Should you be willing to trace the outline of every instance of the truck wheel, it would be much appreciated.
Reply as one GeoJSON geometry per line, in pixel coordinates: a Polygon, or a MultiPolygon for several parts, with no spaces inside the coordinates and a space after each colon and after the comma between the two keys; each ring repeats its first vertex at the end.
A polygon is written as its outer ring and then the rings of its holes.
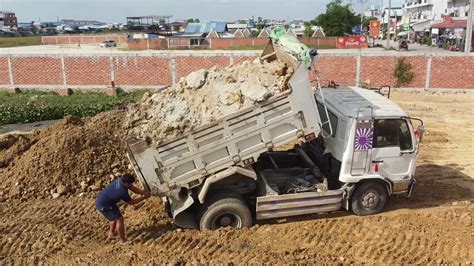
{"type": "Polygon", "coordinates": [[[250,227],[252,224],[252,216],[244,200],[239,197],[232,195],[219,194],[210,199],[203,209],[200,221],[200,228],[202,231],[209,230],[214,230],[223,227],[230,227],[237,228],[250,227]]]}
{"type": "Polygon", "coordinates": [[[381,212],[387,200],[387,192],[385,188],[382,184],[374,182],[367,182],[369,183],[364,183],[359,186],[354,193],[351,199],[351,205],[353,213],[361,216],[375,214],[381,212]]]}

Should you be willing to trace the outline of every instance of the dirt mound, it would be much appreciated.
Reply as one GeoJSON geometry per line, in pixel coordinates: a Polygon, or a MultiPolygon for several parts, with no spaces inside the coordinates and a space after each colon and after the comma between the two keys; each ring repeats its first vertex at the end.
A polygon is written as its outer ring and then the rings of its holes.
{"type": "Polygon", "coordinates": [[[236,112],[243,108],[251,106],[257,102],[265,101],[270,97],[286,89],[288,80],[293,70],[282,63],[275,60],[270,63],[257,59],[253,61],[248,61],[225,68],[219,67],[214,67],[208,70],[200,70],[190,74],[175,85],[152,95],[146,94],[142,101],[131,108],[127,115],[126,124],[130,134],[140,138],[149,137],[154,141],[158,142],[178,136],[184,132],[201,125],[215,121],[222,117],[236,112]]]}
{"type": "Polygon", "coordinates": [[[28,149],[35,142],[27,135],[6,135],[0,138],[0,167],[7,167],[14,158],[19,154],[28,149]]]}
{"type": "Polygon", "coordinates": [[[99,189],[113,178],[126,170],[128,163],[124,155],[122,144],[125,132],[122,127],[124,111],[113,111],[98,115],[92,118],[82,119],[74,117],[68,117],[49,127],[30,135],[20,136],[8,136],[0,141],[0,159],[2,163],[0,170],[0,198],[34,198],[57,197],[66,194],[99,189]]]}

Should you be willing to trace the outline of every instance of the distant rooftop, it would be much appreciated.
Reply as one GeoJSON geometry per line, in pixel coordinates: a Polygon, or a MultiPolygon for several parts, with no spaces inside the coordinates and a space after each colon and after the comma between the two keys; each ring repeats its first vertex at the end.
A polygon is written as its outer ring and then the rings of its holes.
{"type": "Polygon", "coordinates": [[[81,25],[99,24],[104,24],[106,23],[94,20],[85,20],[67,19],[63,19],[59,22],[63,24],[81,25]]]}
{"type": "Polygon", "coordinates": [[[162,16],[154,15],[151,15],[147,16],[139,16],[125,17],[128,19],[136,19],[134,20],[141,19],[168,19],[172,17],[173,16],[162,16]]]}
{"type": "Polygon", "coordinates": [[[216,31],[218,33],[222,33],[228,31],[227,25],[225,22],[221,22],[211,21],[212,22],[200,23],[189,23],[186,28],[185,33],[186,34],[198,34],[198,33],[202,34],[206,34],[212,31],[216,31]]]}

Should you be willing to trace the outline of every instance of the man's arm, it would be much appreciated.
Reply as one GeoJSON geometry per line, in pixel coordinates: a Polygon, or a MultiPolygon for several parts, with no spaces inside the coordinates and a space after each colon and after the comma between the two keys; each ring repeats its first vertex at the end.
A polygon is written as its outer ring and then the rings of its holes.
{"type": "Polygon", "coordinates": [[[138,194],[143,195],[147,192],[144,190],[142,190],[132,185],[133,186],[129,187],[129,191],[130,190],[135,193],[138,194]]]}
{"type": "Polygon", "coordinates": [[[125,202],[130,205],[134,205],[137,204],[150,197],[151,194],[148,192],[143,192],[145,193],[141,196],[137,198],[132,199],[128,201],[125,202]]]}

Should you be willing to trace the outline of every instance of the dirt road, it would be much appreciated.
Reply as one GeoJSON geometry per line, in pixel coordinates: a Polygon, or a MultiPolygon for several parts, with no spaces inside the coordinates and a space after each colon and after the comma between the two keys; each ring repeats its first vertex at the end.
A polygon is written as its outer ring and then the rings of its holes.
{"type": "MultiPolygon", "coordinates": [[[[474,263],[474,228],[472,220],[474,213],[474,152],[472,115],[474,108],[474,96],[461,94],[444,94],[440,95],[405,93],[394,93],[392,98],[413,116],[421,117],[425,120],[426,132],[417,170],[418,186],[413,198],[393,197],[382,214],[364,217],[358,217],[344,211],[325,215],[314,215],[288,219],[273,220],[242,230],[224,229],[212,232],[204,232],[177,229],[166,216],[159,199],[152,199],[139,206],[124,206],[128,234],[133,243],[129,246],[123,246],[105,238],[106,223],[93,207],[96,192],[89,190],[82,194],[77,191],[55,199],[48,197],[9,197],[6,188],[2,188],[3,201],[0,206],[0,264],[23,263],[69,264],[74,263],[155,263],[214,262],[322,263],[474,263]]],[[[7,173],[0,168],[0,180],[8,179],[7,173]]],[[[9,167],[14,167],[16,158],[9,167]]]]}

